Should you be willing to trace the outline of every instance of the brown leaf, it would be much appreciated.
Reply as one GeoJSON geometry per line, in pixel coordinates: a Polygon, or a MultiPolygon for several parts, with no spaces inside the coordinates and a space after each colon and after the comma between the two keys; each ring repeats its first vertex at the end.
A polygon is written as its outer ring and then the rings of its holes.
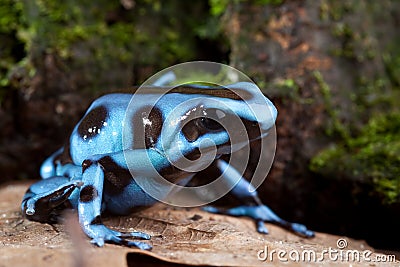
{"type": "MultiPolygon", "coordinates": [[[[65,216],[64,223],[52,225],[33,222],[23,219],[19,210],[20,201],[29,183],[14,183],[0,187],[0,266],[94,266],[98,267],[107,266],[176,266],[197,265],[240,266],[265,266],[271,263],[269,258],[264,261],[258,260],[258,254],[265,255],[261,250],[268,249],[269,253],[280,250],[293,253],[311,249],[319,255],[323,250],[329,248],[338,249],[336,242],[341,237],[320,233],[313,239],[303,239],[273,225],[267,225],[270,231],[270,235],[262,235],[257,233],[253,222],[245,218],[236,218],[227,216],[210,214],[197,209],[187,209],[171,207],[160,204],[129,216],[116,216],[104,218],[104,223],[111,228],[126,231],[137,230],[147,232],[153,236],[149,242],[154,246],[151,252],[109,244],[101,248],[93,246],[81,231],[77,221],[77,213],[69,213],[65,216]]],[[[346,249],[362,251],[373,249],[363,242],[346,238],[348,245],[346,249]]],[[[275,252],[272,263],[278,267],[281,263],[275,252]]],[[[367,262],[356,263],[350,262],[355,266],[371,266],[367,262]]],[[[296,265],[294,261],[288,260],[287,266],[296,265]]],[[[326,257],[323,261],[328,264],[333,261],[326,257]]],[[[348,262],[338,262],[347,267],[348,262]]]]}

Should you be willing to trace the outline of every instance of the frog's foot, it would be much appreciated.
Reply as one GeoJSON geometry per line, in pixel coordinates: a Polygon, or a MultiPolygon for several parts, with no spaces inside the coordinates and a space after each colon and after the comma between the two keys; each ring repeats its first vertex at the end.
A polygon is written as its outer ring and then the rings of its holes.
{"type": "Polygon", "coordinates": [[[258,205],[254,206],[239,206],[234,208],[228,209],[223,209],[211,206],[207,206],[202,209],[212,213],[224,214],[234,216],[246,216],[251,218],[255,220],[257,226],[257,230],[259,233],[268,234],[268,231],[264,224],[266,222],[273,223],[291,231],[300,236],[309,238],[314,236],[314,232],[310,230],[305,226],[301,224],[295,223],[291,223],[284,220],[277,216],[270,208],[265,205],[258,205]]]}
{"type": "Polygon", "coordinates": [[[31,220],[42,222],[48,222],[53,220],[54,215],[55,215],[53,211],[67,201],[73,192],[83,184],[81,181],[76,181],[60,183],[58,182],[62,181],[61,177],[55,177],[39,181],[31,186],[26,193],[23,199],[21,206],[22,211],[25,215],[25,216],[31,220]],[[51,189],[52,186],[55,189],[51,189]]]}
{"type": "Polygon", "coordinates": [[[136,232],[138,231],[124,233],[109,229],[105,225],[101,224],[96,225],[91,225],[85,226],[84,230],[88,236],[92,238],[91,243],[101,247],[103,246],[105,242],[110,243],[132,247],[136,247],[143,250],[151,250],[152,246],[144,242],[128,240],[131,238],[137,238],[146,240],[150,240],[150,235],[142,232],[136,232]]]}

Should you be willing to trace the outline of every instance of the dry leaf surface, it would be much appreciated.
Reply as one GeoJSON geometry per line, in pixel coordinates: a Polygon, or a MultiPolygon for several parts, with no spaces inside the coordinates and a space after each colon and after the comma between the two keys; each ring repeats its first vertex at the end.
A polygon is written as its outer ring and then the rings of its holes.
{"type": "Polygon", "coordinates": [[[316,253],[317,261],[321,256],[323,250],[334,249],[338,250],[337,244],[338,238],[344,238],[347,242],[347,247],[343,251],[351,250],[362,253],[367,250],[371,251],[371,259],[383,254],[372,253],[373,249],[364,242],[342,237],[319,233],[312,239],[303,239],[273,225],[267,225],[270,232],[269,236],[256,233],[253,222],[245,218],[236,218],[227,216],[210,214],[197,209],[189,209],[175,208],[160,204],[128,216],[111,216],[104,219],[104,223],[110,227],[123,231],[137,230],[146,232],[152,235],[150,242],[153,246],[153,250],[149,252],[141,251],[136,249],[107,244],[102,248],[92,246],[87,238],[83,235],[77,222],[77,217],[75,213],[69,213],[65,216],[62,223],[52,225],[33,222],[23,219],[19,210],[20,201],[29,184],[25,182],[6,185],[0,188],[0,267],[7,266],[98,266],[185,266],[189,265],[206,266],[263,266],[272,265],[279,266],[283,263],[278,257],[278,252],[283,251],[287,253],[281,257],[287,259],[286,266],[299,266],[294,259],[299,255],[299,261],[304,266],[330,265],[334,263],[338,266],[396,266],[400,263],[378,263],[374,262],[337,260],[331,258],[326,254],[323,260],[316,263],[301,259],[305,250],[311,250],[316,253]],[[265,257],[265,249],[269,257],[265,260],[260,260],[258,256],[265,257]],[[271,262],[271,254],[274,249],[275,253],[271,262]]]}

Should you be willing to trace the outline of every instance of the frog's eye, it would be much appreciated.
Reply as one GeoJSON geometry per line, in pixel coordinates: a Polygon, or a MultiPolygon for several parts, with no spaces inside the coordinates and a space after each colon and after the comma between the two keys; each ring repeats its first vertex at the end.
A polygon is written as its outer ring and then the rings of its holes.
{"type": "Polygon", "coordinates": [[[205,130],[214,131],[219,131],[224,129],[224,127],[220,124],[227,120],[227,114],[223,111],[219,109],[216,109],[212,108],[210,109],[205,110],[205,115],[207,115],[207,117],[203,117],[199,118],[198,122],[199,126],[204,128],[205,130]]]}
{"type": "Polygon", "coordinates": [[[200,127],[204,129],[204,130],[213,131],[219,131],[223,129],[223,126],[219,123],[213,119],[204,117],[203,117],[196,120],[198,127],[200,127]]]}
{"type": "Polygon", "coordinates": [[[199,117],[191,120],[184,125],[182,129],[182,132],[188,141],[192,142],[198,139],[202,135],[206,133],[223,131],[224,129],[223,125],[225,120],[229,119],[228,118],[227,114],[220,110],[216,109],[207,109],[204,114],[204,117],[199,117]]]}

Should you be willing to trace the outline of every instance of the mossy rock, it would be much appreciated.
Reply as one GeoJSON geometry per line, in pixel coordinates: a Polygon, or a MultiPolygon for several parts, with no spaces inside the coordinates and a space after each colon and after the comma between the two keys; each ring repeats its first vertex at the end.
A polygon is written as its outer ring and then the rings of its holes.
{"type": "Polygon", "coordinates": [[[311,170],[328,177],[344,178],[371,185],[374,190],[371,194],[378,195],[385,204],[400,203],[400,112],[392,112],[387,114],[377,116],[371,119],[367,125],[363,128],[361,133],[358,137],[350,139],[347,144],[337,145],[331,147],[323,151],[313,158],[310,166],[311,170]]]}

